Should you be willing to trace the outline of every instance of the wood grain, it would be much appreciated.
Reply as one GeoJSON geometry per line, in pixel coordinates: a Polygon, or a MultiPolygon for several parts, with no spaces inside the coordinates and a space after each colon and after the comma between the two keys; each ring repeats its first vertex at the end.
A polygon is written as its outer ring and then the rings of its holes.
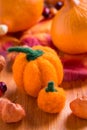
{"type": "Polygon", "coordinates": [[[65,106],[63,110],[58,114],[49,114],[44,112],[39,109],[37,105],[37,101],[36,98],[33,98],[29,96],[24,93],[22,93],[19,91],[18,90],[13,79],[12,74],[13,73],[9,73],[5,70],[3,70],[0,75],[0,81],[2,81],[6,82],[8,89],[8,90],[4,96],[10,99],[11,101],[19,103],[23,106],[26,112],[26,117],[21,121],[17,123],[7,124],[0,120],[0,129],[5,130],[87,130],[87,120],[84,120],[77,117],[73,115],[70,109],[69,105],[70,101],[71,101],[77,97],[77,93],[79,96],[86,95],[87,95],[87,81],[80,81],[72,82],[66,83],[68,82],[63,82],[61,85],[62,88],[63,86],[66,92],[67,98],[65,106]]]}

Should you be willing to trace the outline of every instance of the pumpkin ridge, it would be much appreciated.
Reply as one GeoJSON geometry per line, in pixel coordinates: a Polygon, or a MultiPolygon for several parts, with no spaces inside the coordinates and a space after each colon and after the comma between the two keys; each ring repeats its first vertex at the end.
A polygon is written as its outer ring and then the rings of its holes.
{"type": "Polygon", "coordinates": [[[40,92],[41,87],[41,83],[39,73],[40,73],[37,63],[36,59],[35,61],[32,61],[28,62],[28,63],[24,71],[24,79],[23,77],[24,83],[24,88],[27,94],[28,94],[34,97],[37,97],[39,90],[40,92]],[[29,77],[27,76],[30,75],[29,77]],[[32,80],[33,78],[33,82],[32,80]]]}
{"type": "Polygon", "coordinates": [[[23,88],[26,93],[25,87],[23,86],[25,86],[24,83],[24,72],[27,65],[27,62],[23,69],[22,74],[22,76],[23,88]]]}
{"type": "Polygon", "coordinates": [[[58,84],[61,84],[62,80],[63,80],[63,67],[62,67],[62,64],[59,58],[58,58],[58,56],[56,56],[54,54],[49,52],[49,54],[47,54],[47,56],[45,55],[42,56],[47,60],[54,66],[58,78],[58,84]],[[53,58],[54,56],[56,57],[57,61],[55,61],[55,58],[53,58]],[[57,61],[59,62],[60,67],[57,65],[58,64],[57,61]],[[60,63],[61,63],[61,64],[60,63]],[[61,67],[61,68],[60,67],[61,67]],[[59,70],[59,71],[58,71],[59,70]],[[61,70],[61,71],[60,70],[61,70]],[[60,72],[60,73],[59,73],[60,72]],[[60,75],[61,74],[61,75],[60,75]]]}
{"type": "MultiPolygon", "coordinates": [[[[13,69],[13,77],[15,78],[15,80],[16,81],[19,88],[23,88],[24,91],[23,72],[27,64],[27,62],[24,63],[23,61],[24,65],[22,63],[23,67],[22,67],[21,72],[19,71],[19,69],[17,69],[17,65],[20,66],[20,64],[22,62],[22,60],[24,60],[24,56],[23,56],[24,54],[19,54],[18,57],[16,58],[15,63],[13,64],[13,68],[12,69],[13,69]],[[19,75],[17,75],[17,73],[21,75],[22,84],[21,83],[20,84],[18,79],[19,79],[19,75]],[[21,62],[19,64],[19,58],[21,62]],[[23,59],[22,56],[23,56],[23,59]],[[15,71],[14,70],[15,69],[15,71]],[[21,56],[21,57],[20,56],[21,56]],[[17,78],[18,77],[18,78],[17,78]]],[[[20,68],[20,67],[19,67],[20,68]]]]}
{"type": "Polygon", "coordinates": [[[42,56],[43,57],[41,57],[37,59],[39,66],[39,68],[41,72],[42,78],[42,80],[43,84],[42,82],[42,87],[47,86],[48,82],[50,81],[54,81],[54,82],[57,86],[58,81],[57,78],[58,80],[56,71],[54,67],[50,62],[50,61],[46,59],[42,56]],[[49,70],[50,69],[52,70],[49,70]]]}
{"type": "Polygon", "coordinates": [[[53,63],[51,62],[53,61],[51,61],[53,57],[51,57],[51,60],[47,57],[51,55],[55,56],[53,55],[55,54],[53,54],[49,52],[48,51],[48,56],[45,55],[46,56],[42,56],[47,60],[54,66],[56,73],[57,76],[57,72],[55,67],[53,63]]]}
{"type": "Polygon", "coordinates": [[[43,88],[43,82],[44,82],[42,77],[44,76],[41,76],[42,75],[41,70],[39,63],[38,59],[39,60],[40,59],[44,59],[40,57],[40,58],[37,59],[37,64],[40,74],[41,85],[41,88],[43,88]]]}

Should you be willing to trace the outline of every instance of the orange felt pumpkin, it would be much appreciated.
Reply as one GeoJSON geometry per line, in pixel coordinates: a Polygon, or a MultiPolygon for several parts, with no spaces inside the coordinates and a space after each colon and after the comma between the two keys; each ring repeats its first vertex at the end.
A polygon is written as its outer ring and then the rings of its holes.
{"type": "Polygon", "coordinates": [[[10,52],[15,51],[20,52],[24,52],[22,53],[21,53],[17,56],[13,65],[13,73],[14,79],[16,83],[19,88],[23,88],[26,92],[28,94],[32,96],[37,97],[38,94],[41,89],[42,88],[47,85],[48,81],[52,80],[57,85],[58,85],[62,82],[63,78],[63,67],[59,57],[57,56],[56,52],[52,49],[48,47],[38,46],[34,46],[33,49],[29,48],[23,48],[19,47],[15,48],[9,48],[8,51],[10,52]]]}
{"type": "Polygon", "coordinates": [[[44,111],[50,113],[59,113],[63,108],[65,104],[66,99],[65,90],[64,92],[63,88],[61,88],[54,86],[54,83],[53,82],[49,82],[47,87],[42,89],[39,93],[37,101],[38,105],[39,108],[44,111]]]}
{"type": "Polygon", "coordinates": [[[8,27],[8,31],[10,32],[14,32],[19,31],[26,29],[30,27],[37,22],[41,15],[43,10],[43,4],[44,4],[43,0],[0,0],[0,24],[5,25],[7,25],[3,27],[7,30],[6,26],[8,27]]]}

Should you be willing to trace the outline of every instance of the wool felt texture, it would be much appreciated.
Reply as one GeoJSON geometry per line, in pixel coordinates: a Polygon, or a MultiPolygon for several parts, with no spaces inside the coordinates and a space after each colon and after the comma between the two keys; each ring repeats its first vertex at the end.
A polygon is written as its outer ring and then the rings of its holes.
{"type": "MultiPolygon", "coordinates": [[[[28,94],[34,97],[37,97],[39,92],[43,87],[47,86],[48,82],[50,81],[54,81],[55,84],[58,85],[62,82],[63,78],[63,67],[59,57],[57,55],[55,51],[49,47],[37,46],[36,46],[32,48],[33,53],[38,51],[38,49],[40,54],[39,56],[32,60],[28,60],[26,56],[27,54],[24,52],[25,50],[29,51],[27,47],[27,49],[23,48],[22,47],[22,51],[24,49],[24,51],[21,52],[23,53],[19,53],[15,60],[14,64],[13,65],[13,76],[16,83],[18,87],[19,88],[24,91],[28,94]]],[[[8,51],[10,50],[12,53],[12,51],[16,51],[17,47],[16,49],[10,48],[8,51]]]]}
{"type": "Polygon", "coordinates": [[[66,99],[66,95],[64,90],[62,89],[64,88],[60,88],[54,85],[55,84],[51,81],[52,82],[49,82],[47,87],[42,89],[39,93],[37,100],[38,106],[39,108],[45,112],[52,113],[58,113],[64,108],[66,99]]]}

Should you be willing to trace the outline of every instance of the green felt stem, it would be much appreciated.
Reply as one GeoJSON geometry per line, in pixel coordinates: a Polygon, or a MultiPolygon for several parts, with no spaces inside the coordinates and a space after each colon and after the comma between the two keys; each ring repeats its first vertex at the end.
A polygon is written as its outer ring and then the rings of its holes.
{"type": "Polygon", "coordinates": [[[50,81],[48,84],[48,86],[45,90],[47,91],[45,92],[56,92],[57,91],[54,86],[54,82],[50,81]]]}
{"type": "Polygon", "coordinates": [[[12,47],[8,49],[8,52],[15,52],[13,51],[18,52],[22,52],[26,54],[26,57],[28,61],[33,60],[34,60],[42,55],[43,55],[44,52],[41,50],[34,50],[31,48],[17,47],[12,47]]]}

